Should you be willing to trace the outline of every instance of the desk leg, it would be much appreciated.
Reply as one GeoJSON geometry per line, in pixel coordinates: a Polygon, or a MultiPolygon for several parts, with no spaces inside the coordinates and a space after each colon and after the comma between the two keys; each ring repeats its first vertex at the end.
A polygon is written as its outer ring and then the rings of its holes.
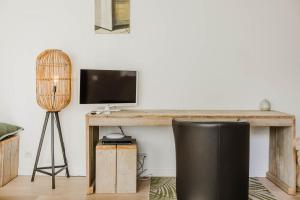
{"type": "Polygon", "coordinates": [[[87,126],[86,135],[86,146],[87,150],[85,151],[87,152],[86,159],[86,166],[87,184],[87,194],[91,194],[94,193],[95,189],[95,148],[99,140],[99,127],[97,126],[87,126]]]}
{"type": "Polygon", "coordinates": [[[290,127],[271,127],[270,130],[269,158],[269,170],[266,177],[288,194],[292,195],[296,195],[296,162],[295,139],[295,125],[290,127]]]}

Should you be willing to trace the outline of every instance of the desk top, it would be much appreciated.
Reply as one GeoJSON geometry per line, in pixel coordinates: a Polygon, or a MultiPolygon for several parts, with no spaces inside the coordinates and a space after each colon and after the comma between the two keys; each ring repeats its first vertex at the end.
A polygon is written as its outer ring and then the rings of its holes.
{"type": "Polygon", "coordinates": [[[289,114],[277,111],[269,111],[247,110],[124,110],[117,112],[113,112],[108,115],[103,114],[99,115],[86,114],[88,124],[92,126],[94,125],[105,126],[147,126],[172,125],[172,119],[176,118],[184,120],[212,121],[249,121],[251,125],[264,126],[289,126],[293,125],[295,119],[294,115],[289,114]]]}
{"type": "Polygon", "coordinates": [[[226,117],[231,118],[229,117],[238,118],[275,118],[294,118],[294,115],[289,114],[277,111],[269,111],[249,110],[124,110],[117,112],[113,112],[108,115],[103,114],[99,115],[93,115],[88,112],[87,117],[106,118],[117,118],[140,117],[170,117],[175,118],[180,117],[178,118],[185,117],[226,117]]]}

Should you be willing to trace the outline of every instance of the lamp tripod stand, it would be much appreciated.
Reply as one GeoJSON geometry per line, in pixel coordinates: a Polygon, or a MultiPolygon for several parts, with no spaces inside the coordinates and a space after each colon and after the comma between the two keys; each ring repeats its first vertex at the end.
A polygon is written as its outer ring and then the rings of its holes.
{"type": "Polygon", "coordinates": [[[52,189],[55,189],[55,175],[56,175],[61,172],[61,171],[66,170],[66,175],[68,178],[70,177],[68,167],[67,159],[66,157],[64,144],[62,134],[59,117],[58,112],[59,111],[47,111],[46,114],[40,140],[36,157],[35,163],[31,180],[31,182],[33,182],[35,177],[36,172],[39,172],[47,175],[52,176],[52,189]],[[50,115],[51,121],[51,166],[47,167],[38,167],[38,163],[42,146],[47,126],[49,118],[50,115]],[[64,161],[64,165],[56,165],[55,167],[54,145],[54,122],[55,120],[56,124],[60,141],[63,157],[64,161]],[[43,170],[45,170],[46,169],[51,169],[51,173],[43,170]],[[61,168],[60,169],[55,172],[56,167],[57,168],[61,168]]]}

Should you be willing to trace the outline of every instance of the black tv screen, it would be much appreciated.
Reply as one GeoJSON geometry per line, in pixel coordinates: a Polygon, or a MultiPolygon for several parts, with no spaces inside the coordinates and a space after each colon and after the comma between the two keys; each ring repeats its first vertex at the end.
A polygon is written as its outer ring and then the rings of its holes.
{"type": "Polygon", "coordinates": [[[80,74],[80,104],[135,104],[137,97],[136,91],[137,87],[137,71],[104,70],[97,70],[81,69],[80,74]]]}

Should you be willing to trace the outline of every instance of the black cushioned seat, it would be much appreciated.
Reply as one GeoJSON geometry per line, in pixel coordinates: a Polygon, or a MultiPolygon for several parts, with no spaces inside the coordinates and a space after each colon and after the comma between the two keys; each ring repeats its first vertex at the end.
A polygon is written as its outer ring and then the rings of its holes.
{"type": "Polygon", "coordinates": [[[248,200],[249,157],[249,133],[250,125],[246,122],[201,122],[181,121],[173,120],[173,127],[176,151],[176,180],[177,196],[178,200],[248,200]]]}

